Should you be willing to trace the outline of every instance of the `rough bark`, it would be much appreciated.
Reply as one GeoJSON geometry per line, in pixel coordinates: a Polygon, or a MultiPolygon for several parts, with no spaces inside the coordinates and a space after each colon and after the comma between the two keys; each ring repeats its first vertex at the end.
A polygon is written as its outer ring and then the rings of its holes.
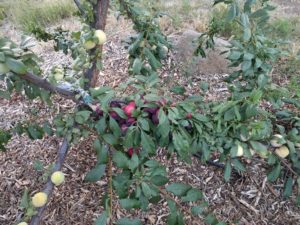
{"type": "Polygon", "coordinates": [[[42,78],[30,73],[26,73],[28,74],[20,75],[20,78],[25,80],[43,89],[51,92],[52,93],[56,93],[61,95],[65,97],[66,98],[75,100],[75,98],[76,92],[62,88],[58,86],[53,85],[45,79],[42,78]]]}
{"type": "MultiPolygon", "coordinates": [[[[93,9],[94,11],[95,19],[93,23],[92,22],[91,27],[97,30],[105,30],[106,23],[108,10],[109,6],[109,0],[98,0],[96,5],[95,5],[93,9]]],[[[85,86],[86,90],[91,87],[95,87],[98,78],[99,72],[96,65],[97,63],[95,58],[92,63],[92,67],[85,72],[85,77],[88,81],[85,86]]],[[[100,45],[96,47],[98,48],[96,49],[100,49],[101,52],[103,47],[104,46],[100,45]]],[[[96,51],[94,50],[90,53],[92,54],[96,51]]]]}

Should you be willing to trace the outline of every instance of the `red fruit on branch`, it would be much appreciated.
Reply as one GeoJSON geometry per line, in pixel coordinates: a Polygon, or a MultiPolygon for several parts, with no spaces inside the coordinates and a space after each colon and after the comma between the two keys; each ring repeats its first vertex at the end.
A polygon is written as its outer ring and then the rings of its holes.
{"type": "Polygon", "coordinates": [[[138,155],[140,151],[140,149],[138,148],[134,148],[132,147],[128,149],[127,154],[129,155],[130,159],[134,153],[138,155]]]}
{"type": "Polygon", "coordinates": [[[125,114],[129,117],[133,116],[132,115],[132,112],[135,110],[136,106],[135,102],[134,101],[130,101],[132,102],[129,102],[129,104],[123,107],[123,110],[125,114]]]}
{"type": "Polygon", "coordinates": [[[192,113],[190,112],[186,114],[186,119],[192,119],[193,117],[192,113]]]}
{"type": "Polygon", "coordinates": [[[120,119],[120,116],[114,111],[109,112],[110,115],[113,119],[118,120],[120,119]]]}
{"type": "Polygon", "coordinates": [[[96,112],[98,116],[103,116],[103,111],[99,108],[98,109],[97,107],[96,112]]]}
{"type": "Polygon", "coordinates": [[[128,149],[127,154],[130,156],[128,157],[132,157],[132,156],[134,153],[134,147],[133,149],[132,147],[128,149]]]}
{"type": "Polygon", "coordinates": [[[119,102],[113,101],[110,103],[110,107],[117,108],[121,108],[121,104],[119,102]]]}
{"type": "Polygon", "coordinates": [[[146,112],[153,114],[155,114],[158,109],[159,108],[144,108],[143,111],[146,112]]]}

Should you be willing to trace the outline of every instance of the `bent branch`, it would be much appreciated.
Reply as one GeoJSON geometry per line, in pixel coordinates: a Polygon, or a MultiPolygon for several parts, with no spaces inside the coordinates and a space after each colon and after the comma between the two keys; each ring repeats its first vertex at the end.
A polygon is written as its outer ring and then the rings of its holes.
{"type": "Polygon", "coordinates": [[[69,90],[53,85],[45,79],[42,78],[30,73],[26,73],[28,74],[20,75],[19,77],[39,87],[51,92],[52,93],[56,93],[61,95],[65,97],[66,98],[75,100],[75,98],[76,92],[74,91],[69,90]]]}
{"type": "MultiPolygon", "coordinates": [[[[55,164],[52,171],[53,172],[61,170],[63,164],[69,148],[69,146],[66,138],[64,138],[63,142],[58,151],[58,156],[55,164]]],[[[37,214],[33,217],[32,218],[30,225],[37,225],[39,224],[42,217],[42,215],[47,206],[47,204],[40,208],[39,207],[37,214]]],[[[51,181],[51,179],[49,176],[48,182],[47,182],[43,191],[44,192],[47,194],[48,198],[49,200],[51,196],[53,191],[54,185],[51,181]]]]}
{"type": "Polygon", "coordinates": [[[84,10],[80,2],[80,0],[74,0],[74,2],[76,5],[78,9],[82,15],[86,15],[85,14],[84,10]]]}

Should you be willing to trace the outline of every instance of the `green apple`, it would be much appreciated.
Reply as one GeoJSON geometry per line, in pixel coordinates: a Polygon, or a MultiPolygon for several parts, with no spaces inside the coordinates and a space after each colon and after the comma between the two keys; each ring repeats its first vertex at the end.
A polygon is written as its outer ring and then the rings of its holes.
{"type": "Polygon", "coordinates": [[[107,40],[105,32],[102,30],[96,30],[94,34],[94,36],[98,39],[98,43],[99,45],[103,45],[106,41],[107,40]]]}
{"type": "Polygon", "coordinates": [[[62,72],[56,72],[55,74],[54,72],[54,77],[56,81],[59,81],[63,80],[64,76],[64,73],[62,72]]]}
{"type": "Polygon", "coordinates": [[[65,178],[64,174],[60,171],[58,171],[54,172],[51,176],[51,180],[54,185],[57,186],[63,183],[65,178]]]}
{"type": "Polygon", "coordinates": [[[276,149],[275,152],[278,156],[282,158],[286,158],[289,154],[289,150],[288,147],[284,146],[280,146],[282,147],[276,149]]]}
{"type": "Polygon", "coordinates": [[[90,40],[89,40],[85,42],[84,45],[85,49],[90,50],[94,48],[95,48],[96,44],[96,43],[90,40]]]}

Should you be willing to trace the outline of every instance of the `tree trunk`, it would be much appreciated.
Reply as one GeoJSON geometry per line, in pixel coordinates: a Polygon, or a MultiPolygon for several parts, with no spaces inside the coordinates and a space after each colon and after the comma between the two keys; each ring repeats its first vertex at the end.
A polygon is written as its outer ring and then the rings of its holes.
{"type": "MultiPolygon", "coordinates": [[[[94,7],[94,16],[95,20],[91,25],[91,27],[97,30],[105,30],[106,23],[108,10],[109,6],[109,0],[98,0],[97,4],[94,7]]],[[[99,72],[96,65],[97,63],[95,58],[92,63],[92,67],[85,72],[85,77],[88,81],[85,86],[85,89],[88,89],[90,87],[95,87],[98,78],[99,72]]],[[[100,45],[96,47],[101,50],[101,52],[103,47],[104,46],[100,45]]],[[[93,54],[94,52],[95,51],[90,52],[93,54]]]]}

